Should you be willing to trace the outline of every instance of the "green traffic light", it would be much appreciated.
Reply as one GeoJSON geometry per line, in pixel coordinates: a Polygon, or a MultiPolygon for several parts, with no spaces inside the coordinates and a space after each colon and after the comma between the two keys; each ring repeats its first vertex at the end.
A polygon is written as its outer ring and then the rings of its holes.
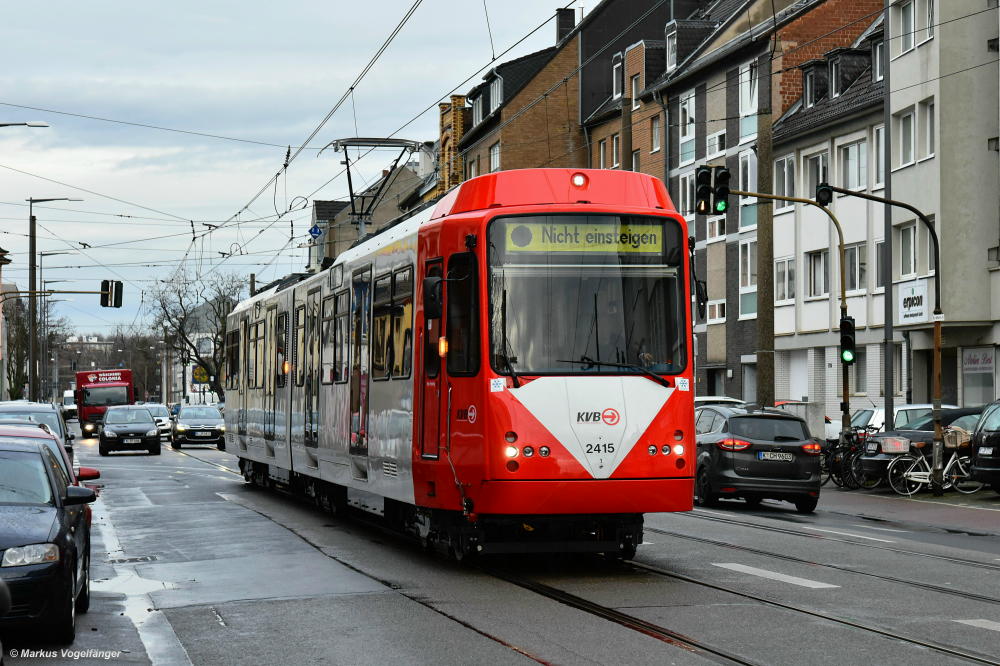
{"type": "Polygon", "coordinates": [[[728,207],[728,202],[724,200],[716,202],[716,211],[720,213],[725,212],[728,207]]]}
{"type": "Polygon", "coordinates": [[[848,364],[853,363],[855,359],[855,353],[851,350],[843,350],[841,353],[841,358],[843,362],[848,364]]]}

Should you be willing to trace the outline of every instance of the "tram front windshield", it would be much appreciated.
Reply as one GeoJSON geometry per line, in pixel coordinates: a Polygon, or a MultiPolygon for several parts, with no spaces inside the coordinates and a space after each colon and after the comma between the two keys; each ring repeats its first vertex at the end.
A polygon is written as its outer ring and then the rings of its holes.
{"type": "Polygon", "coordinates": [[[546,215],[495,219],[489,226],[489,279],[491,360],[494,370],[501,374],[616,374],[641,372],[640,368],[660,374],[679,374],[686,366],[684,283],[684,244],[680,225],[668,218],[607,215],[546,215]]]}

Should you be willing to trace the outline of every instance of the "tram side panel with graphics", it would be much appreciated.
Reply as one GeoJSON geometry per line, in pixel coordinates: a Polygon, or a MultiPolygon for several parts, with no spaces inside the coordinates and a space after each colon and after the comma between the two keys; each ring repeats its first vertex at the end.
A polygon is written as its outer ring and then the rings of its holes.
{"type": "Polygon", "coordinates": [[[316,498],[321,505],[350,506],[380,515],[395,526],[460,553],[529,550],[592,550],[631,555],[641,540],[642,513],[691,509],[694,435],[686,227],[659,180],[630,172],[549,169],[502,172],[468,180],[431,208],[396,223],[341,255],[330,269],[316,274],[289,276],[238,305],[228,324],[242,335],[230,348],[245,375],[247,357],[261,354],[241,327],[263,321],[263,374],[273,373],[274,396],[268,395],[268,376],[249,384],[238,376],[232,385],[244,387],[236,412],[259,410],[265,436],[273,422],[273,444],[259,447],[249,431],[235,442],[245,476],[256,483],[281,483],[316,498]],[[286,341],[280,332],[283,313],[288,326],[286,341]],[[275,330],[266,322],[273,308],[275,330]]]}

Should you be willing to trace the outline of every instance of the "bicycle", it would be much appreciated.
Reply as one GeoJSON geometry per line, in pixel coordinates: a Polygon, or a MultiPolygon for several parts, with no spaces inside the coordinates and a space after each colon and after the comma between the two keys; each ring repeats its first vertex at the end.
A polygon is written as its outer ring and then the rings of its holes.
{"type": "MultiPolygon", "coordinates": [[[[926,456],[920,453],[907,453],[899,456],[889,464],[886,474],[890,487],[899,495],[910,496],[930,485],[932,470],[926,456]]],[[[985,484],[971,478],[971,458],[967,455],[959,455],[959,450],[968,445],[968,439],[962,440],[962,434],[950,430],[945,436],[946,446],[953,451],[943,470],[942,490],[954,489],[962,494],[972,494],[981,489],[985,484]]]]}

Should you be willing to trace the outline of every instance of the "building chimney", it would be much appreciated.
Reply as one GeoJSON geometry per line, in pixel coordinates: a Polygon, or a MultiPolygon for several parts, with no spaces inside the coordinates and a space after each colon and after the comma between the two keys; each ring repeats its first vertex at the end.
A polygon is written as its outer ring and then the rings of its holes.
{"type": "Polygon", "coordinates": [[[575,10],[571,8],[559,8],[556,12],[556,22],[557,36],[556,41],[557,45],[561,41],[572,31],[575,26],[575,10]]]}

